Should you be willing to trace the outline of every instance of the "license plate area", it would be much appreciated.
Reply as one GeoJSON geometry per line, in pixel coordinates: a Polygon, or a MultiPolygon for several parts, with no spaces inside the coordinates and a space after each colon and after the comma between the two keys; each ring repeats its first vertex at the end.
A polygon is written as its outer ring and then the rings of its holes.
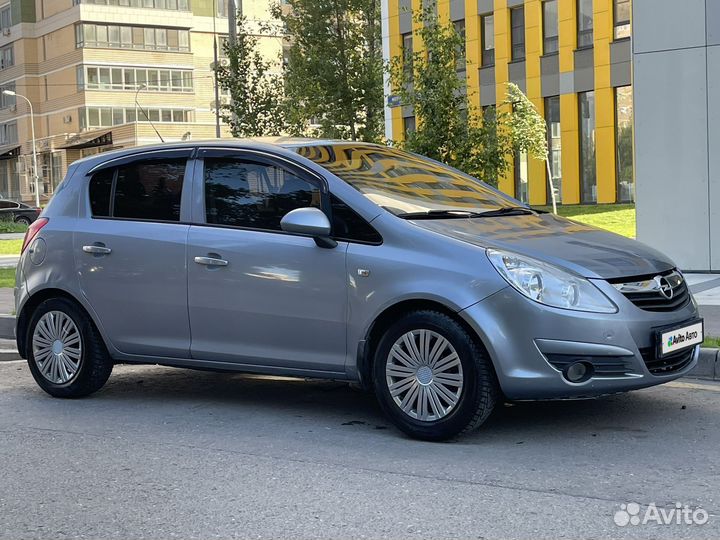
{"type": "Polygon", "coordinates": [[[702,318],[677,325],[670,326],[656,331],[656,337],[657,357],[662,358],[676,354],[694,346],[702,343],[704,339],[704,322],[702,318]]]}

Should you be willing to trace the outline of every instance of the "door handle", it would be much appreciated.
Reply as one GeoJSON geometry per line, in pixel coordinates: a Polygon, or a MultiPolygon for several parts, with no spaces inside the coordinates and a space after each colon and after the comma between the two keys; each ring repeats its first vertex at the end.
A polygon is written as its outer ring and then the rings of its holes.
{"type": "Polygon", "coordinates": [[[226,266],[229,264],[227,260],[224,260],[219,258],[198,256],[194,258],[194,262],[198,264],[209,266],[226,266]]]}
{"type": "Polygon", "coordinates": [[[91,254],[110,254],[112,251],[112,249],[101,245],[86,245],[82,247],[83,252],[91,254]]]}

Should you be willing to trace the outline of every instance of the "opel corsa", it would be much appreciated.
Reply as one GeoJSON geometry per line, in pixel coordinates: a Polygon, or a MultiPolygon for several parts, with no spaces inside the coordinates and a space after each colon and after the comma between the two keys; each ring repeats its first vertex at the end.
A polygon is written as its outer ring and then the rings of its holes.
{"type": "Polygon", "coordinates": [[[416,438],[441,441],[480,426],[499,401],[590,397],[642,388],[674,380],[694,368],[704,327],[683,276],[668,257],[636,241],[532,209],[465,174],[424,157],[377,145],[334,141],[283,139],[274,142],[228,141],[182,143],[109,152],[75,162],[42,215],[28,230],[16,275],[17,344],[39,386],[52,396],[77,399],[102,388],[116,363],[147,363],[181,367],[353,381],[374,389],[382,409],[399,429],[416,438]]]}

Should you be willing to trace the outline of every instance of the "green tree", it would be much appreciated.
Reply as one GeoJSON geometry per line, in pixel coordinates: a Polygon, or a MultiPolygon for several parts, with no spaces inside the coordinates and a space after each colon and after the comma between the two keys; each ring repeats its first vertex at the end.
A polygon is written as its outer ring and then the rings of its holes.
{"type": "MultiPolygon", "coordinates": [[[[237,41],[233,46],[226,42],[222,47],[228,60],[227,65],[219,65],[215,67],[220,89],[229,93],[232,102],[221,106],[221,115],[224,121],[229,124],[233,137],[249,137],[277,135],[285,130],[282,83],[282,77],[271,60],[263,57],[258,48],[258,37],[249,31],[246,18],[238,15],[238,24],[237,41]]],[[[261,26],[260,33],[268,33],[272,30],[267,26],[261,26]]]]}
{"type": "Polygon", "coordinates": [[[424,48],[392,58],[387,68],[392,87],[403,105],[413,107],[416,120],[416,129],[405,134],[405,140],[396,142],[401,148],[422,154],[455,167],[496,186],[498,179],[509,167],[513,149],[511,134],[505,127],[508,114],[501,108],[489,107],[482,111],[472,106],[466,91],[466,80],[458,76],[458,66],[465,62],[464,40],[451,24],[442,24],[432,6],[413,12],[414,21],[421,23],[413,39],[421,41],[424,48]]]}
{"type": "Polygon", "coordinates": [[[466,65],[465,45],[464,40],[451,24],[445,24],[440,21],[434,7],[430,6],[413,14],[419,29],[414,37],[423,43],[422,49],[393,58],[387,67],[393,88],[403,105],[413,107],[416,120],[416,129],[406,134],[404,141],[397,142],[398,146],[427,156],[455,167],[496,187],[499,179],[510,169],[515,152],[526,152],[534,158],[546,160],[547,155],[546,124],[533,105],[515,84],[509,82],[506,96],[497,107],[491,106],[481,110],[471,105],[466,79],[459,76],[458,66],[466,65]]]}
{"type": "Polygon", "coordinates": [[[287,33],[288,48],[284,75],[286,102],[286,117],[291,134],[312,134],[319,136],[370,141],[380,140],[383,132],[383,96],[380,15],[379,0],[287,0],[288,9],[275,8],[276,15],[282,19],[287,33]],[[311,124],[319,125],[319,129],[310,133],[311,124]]]}

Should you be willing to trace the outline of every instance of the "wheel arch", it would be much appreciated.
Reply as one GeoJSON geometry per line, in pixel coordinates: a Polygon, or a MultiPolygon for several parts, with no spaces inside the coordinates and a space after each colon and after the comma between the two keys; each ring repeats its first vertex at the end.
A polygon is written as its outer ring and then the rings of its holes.
{"type": "MultiPolygon", "coordinates": [[[[422,298],[415,298],[400,301],[387,307],[377,315],[367,330],[363,340],[358,344],[357,359],[358,374],[362,385],[369,389],[372,385],[372,372],[375,352],[384,332],[394,320],[403,315],[411,312],[427,310],[436,311],[448,316],[462,326],[481,349],[489,356],[487,349],[475,329],[461,316],[457,310],[442,302],[437,300],[422,298]]],[[[494,367],[492,358],[490,364],[494,367]]]]}
{"type": "Polygon", "coordinates": [[[28,327],[33,314],[37,308],[42,302],[54,298],[64,298],[72,302],[88,316],[93,323],[97,327],[96,321],[92,315],[80,301],[71,293],[63,289],[50,287],[39,290],[33,294],[26,300],[17,316],[16,331],[16,341],[18,352],[22,358],[27,358],[27,352],[26,348],[28,327]]]}

